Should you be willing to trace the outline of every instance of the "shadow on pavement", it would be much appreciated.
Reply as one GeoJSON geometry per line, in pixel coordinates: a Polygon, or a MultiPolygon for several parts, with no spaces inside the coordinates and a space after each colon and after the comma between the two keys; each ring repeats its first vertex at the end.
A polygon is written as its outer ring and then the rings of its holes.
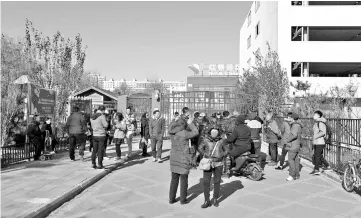
{"type": "MultiPolygon", "coordinates": [[[[138,164],[142,164],[149,160],[148,159],[140,155],[136,155],[138,156],[134,157],[125,163],[121,165],[116,169],[113,172],[124,168],[132,166],[138,164]]],[[[114,164],[107,165],[104,167],[108,168],[117,164],[118,163],[114,163],[114,164]]]]}
{"type": "MultiPolygon", "coordinates": [[[[188,189],[187,193],[189,197],[188,196],[188,201],[190,202],[199,196],[199,195],[203,193],[203,179],[202,177],[199,181],[199,183],[195,185],[188,189]]],[[[211,188],[212,190],[212,187],[211,188]]]]}
{"type": "Polygon", "coordinates": [[[161,163],[168,161],[170,158],[170,156],[169,155],[161,159],[161,163]]]}
{"type": "Polygon", "coordinates": [[[221,186],[221,198],[219,200],[220,203],[226,199],[234,193],[239,190],[244,188],[241,181],[237,180],[229,183],[227,183],[221,186]]]}

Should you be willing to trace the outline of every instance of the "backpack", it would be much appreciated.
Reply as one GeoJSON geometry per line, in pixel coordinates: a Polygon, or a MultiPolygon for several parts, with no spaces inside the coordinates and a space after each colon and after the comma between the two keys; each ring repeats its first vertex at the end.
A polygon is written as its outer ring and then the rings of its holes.
{"type": "Polygon", "coordinates": [[[321,122],[325,124],[326,128],[326,133],[324,137],[325,143],[331,145],[332,143],[332,136],[333,132],[332,129],[328,123],[320,121],[317,122],[318,127],[319,129],[319,123],[321,122]]]}

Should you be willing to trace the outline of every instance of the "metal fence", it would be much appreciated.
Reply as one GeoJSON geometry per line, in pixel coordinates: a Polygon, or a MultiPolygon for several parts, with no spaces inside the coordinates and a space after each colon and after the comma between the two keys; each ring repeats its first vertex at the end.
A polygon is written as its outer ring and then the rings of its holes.
{"type": "MultiPolygon", "coordinates": [[[[219,111],[222,112],[226,110],[230,112],[236,111],[240,114],[246,114],[249,109],[256,109],[256,107],[248,105],[243,102],[238,98],[232,92],[228,91],[192,91],[190,92],[173,92],[169,94],[163,94],[161,100],[161,112],[166,121],[167,127],[170,123],[173,115],[176,112],[182,113],[182,108],[187,107],[193,112],[197,111],[207,113],[208,116],[219,111]]],[[[167,132],[166,135],[167,138],[167,132]]]]}
{"type": "MultiPolygon", "coordinates": [[[[1,167],[5,167],[11,164],[27,160],[29,160],[34,157],[35,152],[35,148],[33,144],[29,143],[25,143],[21,144],[10,145],[2,147],[1,148],[1,167]]],[[[59,152],[67,150],[69,147],[69,141],[67,137],[57,138],[57,144],[55,147],[55,152],[59,152]]]]}
{"type": "MultiPolygon", "coordinates": [[[[326,146],[324,153],[324,157],[335,170],[335,171],[342,174],[345,164],[348,161],[352,160],[352,157],[361,158],[361,119],[328,119],[327,122],[332,130],[333,131],[332,138],[332,144],[326,146]]],[[[312,134],[313,136],[313,126],[316,122],[311,118],[300,118],[301,121],[304,127],[302,130],[301,141],[302,147],[300,153],[302,157],[311,161],[312,161],[313,153],[312,134]]],[[[280,127],[284,118],[277,118],[276,121],[280,127]]]]}

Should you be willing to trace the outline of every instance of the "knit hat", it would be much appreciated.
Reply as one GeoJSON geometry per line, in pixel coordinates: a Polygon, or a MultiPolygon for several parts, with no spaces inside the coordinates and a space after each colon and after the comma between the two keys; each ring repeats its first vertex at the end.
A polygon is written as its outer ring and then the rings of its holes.
{"type": "Polygon", "coordinates": [[[236,120],[235,123],[235,125],[245,124],[246,116],[242,115],[239,115],[236,120]]]}

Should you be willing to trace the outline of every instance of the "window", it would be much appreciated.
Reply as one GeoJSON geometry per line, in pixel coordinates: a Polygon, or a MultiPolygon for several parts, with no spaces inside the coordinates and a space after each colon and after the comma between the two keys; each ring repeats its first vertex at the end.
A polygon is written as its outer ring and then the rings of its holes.
{"type": "Polygon", "coordinates": [[[247,40],[247,47],[248,49],[251,45],[251,35],[250,35],[247,40]]]}
{"type": "Polygon", "coordinates": [[[255,58],[256,62],[260,61],[261,59],[261,55],[260,48],[258,48],[256,52],[253,54],[255,54],[255,58]]]}
{"type": "Polygon", "coordinates": [[[297,6],[302,5],[302,1],[291,1],[291,3],[293,6],[297,6]]]}
{"type": "Polygon", "coordinates": [[[258,22],[255,28],[255,38],[257,38],[257,37],[260,33],[260,22],[258,22]]]}
{"type": "Polygon", "coordinates": [[[248,25],[248,27],[251,23],[251,11],[250,11],[247,17],[248,25]]]}
{"type": "Polygon", "coordinates": [[[255,1],[255,12],[257,12],[259,7],[260,7],[260,1],[255,1]]]}

